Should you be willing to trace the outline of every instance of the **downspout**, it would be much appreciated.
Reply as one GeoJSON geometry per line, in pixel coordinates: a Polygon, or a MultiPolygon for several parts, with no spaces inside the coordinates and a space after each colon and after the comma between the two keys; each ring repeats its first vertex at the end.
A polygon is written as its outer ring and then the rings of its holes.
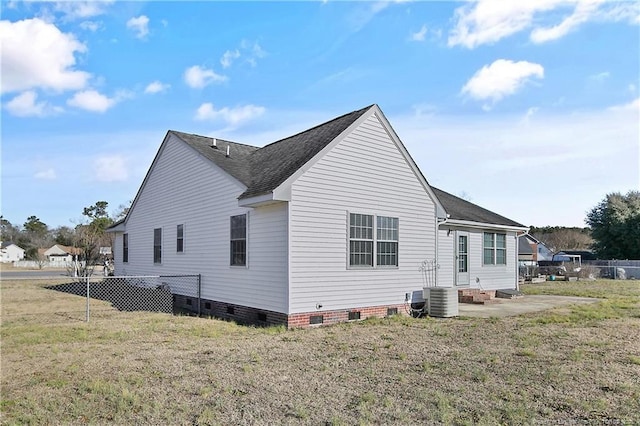
{"type": "Polygon", "coordinates": [[[436,235],[435,242],[435,285],[437,288],[439,281],[439,276],[438,278],[439,268],[438,252],[439,242],[439,227],[441,224],[445,224],[448,220],[450,216],[448,213],[445,218],[438,218],[436,212],[436,220],[435,233],[436,235]]]}

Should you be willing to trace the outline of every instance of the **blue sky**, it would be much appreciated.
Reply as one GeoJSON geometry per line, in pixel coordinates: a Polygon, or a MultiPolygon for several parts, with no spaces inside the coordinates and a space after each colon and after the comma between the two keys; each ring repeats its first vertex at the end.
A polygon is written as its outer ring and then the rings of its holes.
{"type": "Polygon", "coordinates": [[[103,199],[113,211],[133,198],[168,128],[261,146],[372,103],[378,103],[430,184],[529,226],[584,226],[584,215],[608,193],[640,189],[640,2],[571,1],[387,2],[311,2],[2,2],[0,37],[2,45],[1,113],[2,161],[2,216],[18,225],[34,214],[51,227],[76,224],[84,207],[103,199]]]}

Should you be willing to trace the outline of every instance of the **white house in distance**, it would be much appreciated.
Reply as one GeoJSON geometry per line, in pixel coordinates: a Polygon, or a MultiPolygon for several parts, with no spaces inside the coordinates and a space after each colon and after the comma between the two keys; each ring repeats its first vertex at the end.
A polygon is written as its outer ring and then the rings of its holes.
{"type": "Polygon", "coordinates": [[[434,260],[439,266],[435,286],[492,289],[514,289],[517,285],[517,233],[527,230],[524,226],[430,186],[378,106],[374,104],[261,148],[223,140],[172,131],[167,133],[125,219],[108,229],[115,233],[114,256],[116,275],[156,275],[201,274],[201,313],[244,322],[300,327],[403,312],[413,294],[421,294],[424,280],[419,268],[424,260],[434,260]]]}
{"type": "Polygon", "coordinates": [[[42,255],[48,260],[51,266],[65,266],[73,262],[76,258],[76,257],[82,253],[81,249],[74,247],[67,246],[56,244],[48,249],[42,251],[42,255]]]}
{"type": "Polygon", "coordinates": [[[1,246],[0,253],[1,263],[7,263],[19,261],[24,259],[25,255],[25,250],[13,243],[7,242],[2,242],[0,245],[1,246]]]}

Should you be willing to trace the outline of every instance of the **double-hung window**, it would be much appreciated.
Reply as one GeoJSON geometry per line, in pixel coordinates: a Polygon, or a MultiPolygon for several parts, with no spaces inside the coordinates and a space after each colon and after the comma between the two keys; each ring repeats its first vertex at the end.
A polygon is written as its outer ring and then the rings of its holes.
{"type": "Polygon", "coordinates": [[[128,261],[129,248],[128,239],[128,233],[124,233],[123,236],[122,255],[122,259],[123,263],[127,263],[128,261]]]}
{"type": "Polygon", "coordinates": [[[483,265],[506,265],[506,234],[484,232],[483,237],[483,265]]]}
{"type": "Polygon", "coordinates": [[[247,216],[246,214],[231,216],[230,223],[230,266],[246,266],[247,252],[246,240],[247,216]]]}
{"type": "Polygon", "coordinates": [[[349,213],[349,267],[379,267],[398,266],[398,218],[354,213],[349,213]]]}
{"type": "Polygon", "coordinates": [[[161,263],[162,259],[162,230],[161,228],[157,228],[155,229],[154,230],[154,238],[153,255],[154,263],[161,263]]]}
{"type": "Polygon", "coordinates": [[[184,226],[184,224],[177,225],[177,237],[176,242],[177,248],[176,246],[176,251],[180,253],[184,252],[184,226]]]}
{"type": "Polygon", "coordinates": [[[398,266],[398,218],[391,217],[377,216],[377,266],[398,266]]]}
{"type": "Polygon", "coordinates": [[[373,266],[373,216],[369,215],[350,213],[350,239],[349,243],[350,247],[349,254],[350,262],[350,266],[373,266]]]}

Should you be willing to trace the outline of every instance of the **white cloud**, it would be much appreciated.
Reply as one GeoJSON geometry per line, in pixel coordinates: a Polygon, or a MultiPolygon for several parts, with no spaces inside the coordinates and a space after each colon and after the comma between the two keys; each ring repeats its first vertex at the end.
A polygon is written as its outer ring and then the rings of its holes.
{"type": "Polygon", "coordinates": [[[241,56],[239,50],[235,49],[237,50],[230,51],[232,50],[227,50],[223,55],[220,61],[222,65],[225,69],[231,66],[234,60],[239,58],[241,56]]]}
{"type": "Polygon", "coordinates": [[[610,72],[606,71],[601,73],[590,75],[588,79],[596,82],[602,82],[610,77],[610,72]]]}
{"type": "Polygon", "coordinates": [[[460,92],[477,100],[490,100],[495,103],[505,97],[513,94],[529,81],[530,77],[540,78],[544,78],[544,68],[539,64],[524,61],[514,62],[510,60],[499,59],[477,71],[474,75],[465,85],[460,92]]]}
{"type": "Polygon", "coordinates": [[[243,122],[251,120],[264,114],[266,108],[259,106],[251,105],[251,104],[234,108],[224,107],[218,110],[214,108],[213,104],[209,103],[203,103],[198,109],[196,113],[195,119],[202,121],[216,121],[221,120],[230,126],[235,126],[243,122]]]}
{"type": "Polygon", "coordinates": [[[102,27],[102,23],[97,21],[84,21],[79,24],[79,28],[93,32],[95,32],[102,27]]]}
{"type": "Polygon", "coordinates": [[[609,108],[609,110],[614,111],[631,111],[640,112],[640,98],[636,98],[636,99],[628,103],[620,105],[613,106],[609,108]]]}
{"type": "Polygon", "coordinates": [[[633,24],[640,24],[640,6],[635,2],[607,2],[603,0],[547,0],[525,1],[482,0],[475,2],[470,2],[456,9],[454,16],[454,28],[450,31],[448,42],[449,47],[459,45],[472,49],[480,45],[495,43],[501,39],[531,28],[530,38],[533,43],[545,43],[562,37],[589,21],[627,21],[633,24]],[[563,18],[559,23],[555,23],[564,10],[570,10],[569,15],[563,18]]]}
{"type": "Polygon", "coordinates": [[[164,84],[157,80],[153,82],[149,84],[148,84],[144,91],[144,93],[149,94],[161,93],[167,90],[171,87],[170,84],[164,84]]]}
{"type": "Polygon", "coordinates": [[[35,91],[25,91],[15,97],[10,101],[5,104],[5,109],[12,115],[20,117],[41,117],[53,114],[61,111],[61,108],[51,106],[48,102],[37,102],[37,98],[38,96],[35,91]]]}
{"type": "Polygon", "coordinates": [[[421,29],[417,32],[411,34],[410,39],[412,41],[424,41],[427,33],[427,29],[426,25],[422,25],[421,29]]]}
{"type": "Polygon", "coordinates": [[[67,101],[67,105],[94,112],[104,113],[118,102],[118,98],[110,98],[92,89],[75,93],[73,97],[67,101]]]}
{"type": "Polygon", "coordinates": [[[54,3],[54,9],[59,12],[62,12],[67,20],[84,19],[104,14],[109,6],[115,2],[112,0],[94,0],[90,1],[60,1],[54,3]]]}
{"type": "Polygon", "coordinates": [[[55,180],[57,177],[56,171],[52,168],[47,168],[49,169],[42,170],[38,172],[34,175],[34,178],[41,180],[55,180]]]}
{"type": "Polygon", "coordinates": [[[78,41],[73,34],[62,33],[57,27],[38,18],[14,22],[0,21],[0,35],[2,71],[1,77],[1,92],[5,93],[40,88],[58,91],[70,90],[84,88],[91,74],[73,69],[76,63],[75,54],[87,52],[86,46],[78,41]]]}
{"type": "Polygon", "coordinates": [[[129,176],[125,158],[119,155],[105,155],[94,160],[94,179],[101,182],[111,182],[126,181],[129,176]]]}
{"type": "Polygon", "coordinates": [[[246,63],[253,67],[257,66],[258,60],[267,56],[267,52],[262,48],[258,42],[254,42],[247,40],[242,40],[238,48],[232,50],[228,50],[221,56],[220,63],[224,69],[228,68],[241,57],[243,58],[243,63],[246,63]]]}
{"type": "Polygon", "coordinates": [[[140,15],[142,16],[132,18],[128,20],[126,24],[127,28],[132,30],[137,33],[135,36],[140,39],[144,39],[148,35],[149,31],[148,26],[149,22],[149,18],[144,15],[140,15]]]}
{"type": "Polygon", "coordinates": [[[564,36],[576,28],[583,23],[588,21],[593,15],[598,8],[602,0],[588,0],[578,2],[574,11],[570,16],[566,18],[559,24],[549,27],[535,28],[530,35],[531,40],[535,43],[542,43],[558,39],[564,36]]]}
{"type": "Polygon", "coordinates": [[[215,83],[222,83],[228,80],[227,76],[220,75],[216,73],[212,70],[200,67],[196,65],[189,68],[185,71],[184,75],[184,79],[187,85],[193,88],[203,88],[210,84],[215,83]]]}

